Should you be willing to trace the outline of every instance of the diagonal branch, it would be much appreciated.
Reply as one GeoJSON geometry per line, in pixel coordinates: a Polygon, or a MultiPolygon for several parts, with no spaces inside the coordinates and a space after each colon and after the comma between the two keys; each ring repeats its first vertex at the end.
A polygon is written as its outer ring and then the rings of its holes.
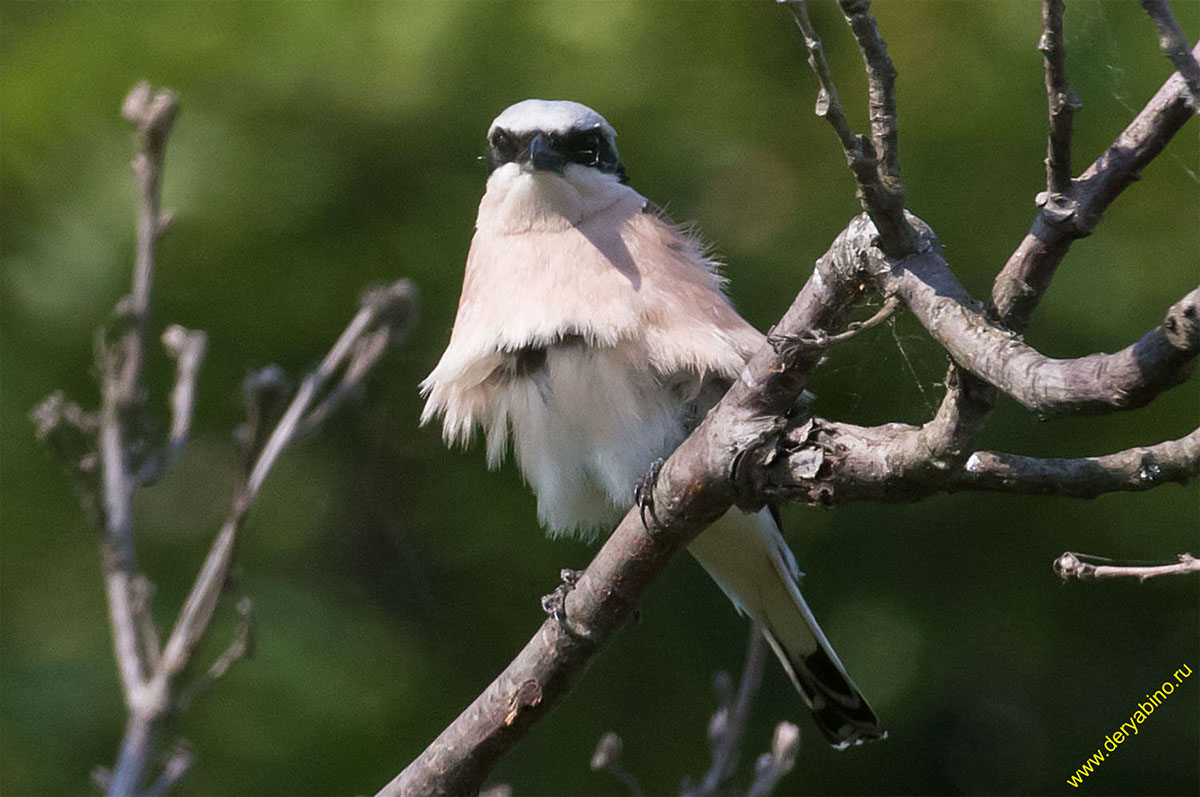
{"type": "MultiPolygon", "coordinates": [[[[1076,179],[1072,193],[1073,209],[1065,215],[1043,205],[1025,237],[1006,263],[993,285],[992,300],[995,315],[1007,326],[1017,332],[1023,331],[1061,261],[1075,240],[1091,234],[1109,206],[1130,185],[1139,179],[1141,173],[1194,114],[1184,78],[1177,73],[1169,78],[1143,109],[1108,148],[1076,179]]],[[[1200,44],[1192,53],[1200,55],[1200,44]]]]}
{"type": "Polygon", "coordinates": [[[1186,38],[1181,29],[1168,0],[1141,0],[1141,4],[1153,21],[1159,34],[1160,46],[1166,56],[1187,84],[1194,112],[1200,112],[1200,64],[1189,50],[1186,38]]]}

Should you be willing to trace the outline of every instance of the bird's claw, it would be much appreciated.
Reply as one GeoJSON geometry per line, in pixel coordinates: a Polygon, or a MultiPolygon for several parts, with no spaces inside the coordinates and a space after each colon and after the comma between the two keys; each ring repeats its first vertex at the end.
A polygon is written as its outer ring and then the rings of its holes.
{"type": "Polygon", "coordinates": [[[649,530],[650,526],[647,522],[647,513],[655,526],[661,525],[655,512],[654,499],[654,490],[657,479],[665,462],[663,458],[658,458],[651,465],[647,472],[640,477],[635,488],[635,502],[638,507],[641,520],[644,527],[649,530]]]}
{"type": "Polygon", "coordinates": [[[570,630],[566,623],[565,604],[566,597],[576,586],[584,571],[565,568],[560,571],[561,583],[550,593],[541,597],[541,605],[544,612],[555,620],[566,630],[570,630]]]}

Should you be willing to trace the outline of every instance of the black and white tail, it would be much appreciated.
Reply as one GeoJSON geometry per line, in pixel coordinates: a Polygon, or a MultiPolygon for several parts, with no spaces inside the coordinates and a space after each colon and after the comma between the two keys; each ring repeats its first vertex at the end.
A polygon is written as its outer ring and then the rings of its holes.
{"type": "Polygon", "coordinates": [[[746,515],[735,508],[695,539],[688,549],[741,610],[762,624],[766,638],[813,714],[818,727],[831,745],[840,749],[887,737],[878,719],[847,673],[817,623],[799,591],[795,561],[775,521],[766,510],[755,515],[746,515]]]}

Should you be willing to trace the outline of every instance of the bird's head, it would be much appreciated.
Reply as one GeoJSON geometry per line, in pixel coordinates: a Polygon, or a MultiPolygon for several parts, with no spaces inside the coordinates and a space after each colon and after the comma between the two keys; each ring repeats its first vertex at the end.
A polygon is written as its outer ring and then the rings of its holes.
{"type": "Polygon", "coordinates": [[[488,132],[490,170],[487,196],[481,211],[481,223],[488,203],[503,226],[530,229],[553,223],[556,216],[572,225],[613,201],[627,180],[617,153],[614,129],[599,113],[577,102],[530,99],[511,105],[493,121],[488,132]]]}

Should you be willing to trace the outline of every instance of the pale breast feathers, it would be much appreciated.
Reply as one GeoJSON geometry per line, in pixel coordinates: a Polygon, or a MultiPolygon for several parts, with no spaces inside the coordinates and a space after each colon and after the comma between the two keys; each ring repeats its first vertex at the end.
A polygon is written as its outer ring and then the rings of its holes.
{"type": "Polygon", "coordinates": [[[463,291],[449,347],[421,388],[427,399],[421,422],[442,415],[445,440],[466,445],[477,426],[485,432],[490,464],[502,462],[511,431],[519,466],[538,494],[540,515],[551,528],[564,529],[608,522],[614,508],[628,503],[635,480],[656,457],[669,454],[762,342],[762,335],[737,315],[722,292],[723,280],[697,240],[653,210],[647,212],[645,200],[630,189],[628,197],[571,227],[523,235],[506,234],[482,227],[477,230],[467,262],[463,291]]]}

